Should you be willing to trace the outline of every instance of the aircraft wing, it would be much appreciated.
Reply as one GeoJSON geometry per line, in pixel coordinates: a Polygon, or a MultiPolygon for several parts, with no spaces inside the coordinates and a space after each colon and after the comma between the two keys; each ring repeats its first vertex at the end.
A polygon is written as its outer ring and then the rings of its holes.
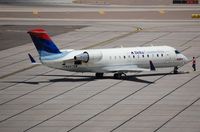
{"type": "Polygon", "coordinates": [[[129,65],[115,66],[108,66],[103,68],[103,70],[104,70],[108,72],[135,72],[150,71],[155,71],[156,69],[152,61],[150,59],[149,64],[149,69],[147,68],[141,68],[136,65],[129,65]]]}
{"type": "Polygon", "coordinates": [[[138,72],[147,71],[151,71],[151,69],[140,68],[135,65],[129,65],[125,66],[108,66],[103,68],[103,70],[107,71],[108,72],[138,72]]]}

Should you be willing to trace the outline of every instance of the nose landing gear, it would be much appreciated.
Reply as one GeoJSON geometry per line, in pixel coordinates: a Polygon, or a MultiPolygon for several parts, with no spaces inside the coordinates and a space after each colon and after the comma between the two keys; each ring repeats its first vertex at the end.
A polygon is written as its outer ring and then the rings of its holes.
{"type": "Polygon", "coordinates": [[[176,74],[178,74],[178,67],[176,66],[175,65],[173,73],[176,74]]]}

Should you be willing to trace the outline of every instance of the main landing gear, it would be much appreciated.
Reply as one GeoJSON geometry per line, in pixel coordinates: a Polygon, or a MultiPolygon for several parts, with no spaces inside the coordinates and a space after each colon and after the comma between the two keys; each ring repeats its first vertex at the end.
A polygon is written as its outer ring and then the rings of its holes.
{"type": "MultiPolygon", "coordinates": [[[[119,72],[121,73],[115,73],[114,76],[115,79],[121,79],[123,74],[125,76],[127,75],[124,73],[119,72]]],[[[97,78],[103,78],[103,74],[105,73],[96,73],[95,76],[97,78]]]]}
{"type": "Polygon", "coordinates": [[[125,76],[127,75],[124,73],[115,73],[114,76],[115,79],[121,79],[123,74],[125,76]]]}
{"type": "Polygon", "coordinates": [[[97,73],[95,74],[96,78],[102,78],[104,73],[97,73]]]}

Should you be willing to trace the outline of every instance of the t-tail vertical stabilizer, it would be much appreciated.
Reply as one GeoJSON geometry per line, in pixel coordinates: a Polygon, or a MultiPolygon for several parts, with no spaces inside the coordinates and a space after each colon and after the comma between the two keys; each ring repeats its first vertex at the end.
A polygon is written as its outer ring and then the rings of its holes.
{"type": "Polygon", "coordinates": [[[60,51],[55,44],[51,39],[44,29],[34,29],[27,32],[29,33],[36,48],[41,58],[42,57],[43,57],[51,55],[59,54],[61,53],[60,51]]]}

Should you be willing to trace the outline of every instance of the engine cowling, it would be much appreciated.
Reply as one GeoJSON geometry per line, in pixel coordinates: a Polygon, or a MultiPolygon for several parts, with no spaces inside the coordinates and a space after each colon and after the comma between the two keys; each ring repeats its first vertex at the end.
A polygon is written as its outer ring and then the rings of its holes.
{"type": "Polygon", "coordinates": [[[76,61],[80,61],[87,62],[89,61],[89,54],[87,52],[83,52],[85,53],[82,53],[78,55],[74,56],[74,60],[76,61]]]}
{"type": "Polygon", "coordinates": [[[74,60],[77,61],[86,62],[84,63],[91,62],[97,62],[101,60],[102,58],[102,52],[100,51],[92,50],[88,50],[90,51],[86,51],[78,55],[74,56],[74,60]]]}

